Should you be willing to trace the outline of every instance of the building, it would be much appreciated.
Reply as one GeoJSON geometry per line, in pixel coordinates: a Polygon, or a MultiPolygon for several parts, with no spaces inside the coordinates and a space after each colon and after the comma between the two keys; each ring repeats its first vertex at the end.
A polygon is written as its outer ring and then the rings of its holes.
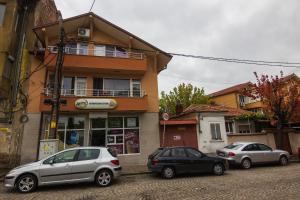
{"type": "Polygon", "coordinates": [[[1,158],[10,156],[8,160],[10,161],[12,166],[18,164],[21,143],[23,131],[23,120],[26,119],[26,113],[28,86],[24,80],[26,80],[31,62],[31,56],[38,47],[37,38],[31,29],[38,24],[53,22],[57,20],[57,11],[53,0],[33,0],[29,1],[17,0],[0,0],[0,84],[0,161],[1,158]]]}
{"type": "Polygon", "coordinates": [[[209,95],[212,101],[217,104],[226,106],[234,108],[238,108],[248,110],[254,112],[262,112],[262,106],[263,106],[262,102],[253,99],[242,94],[242,91],[247,88],[251,86],[252,82],[245,82],[247,83],[238,84],[233,86],[213,93],[209,95]]]}
{"type": "Polygon", "coordinates": [[[240,116],[250,113],[251,112],[237,108],[233,108],[226,106],[203,104],[195,104],[188,107],[181,113],[166,121],[161,120],[160,123],[161,127],[160,131],[161,135],[161,146],[190,146],[197,148],[206,153],[214,153],[216,149],[224,147],[228,144],[228,135],[239,134],[246,134],[255,133],[254,125],[253,121],[238,120],[234,118],[240,116]]]}
{"type": "MultiPolygon", "coordinates": [[[[63,23],[66,35],[61,98],[67,101],[66,105],[62,105],[59,119],[57,139],[58,150],[78,146],[85,146],[90,145],[111,147],[117,151],[122,165],[145,164],[148,155],[159,146],[159,119],[157,74],[166,68],[172,56],[157,48],[143,40],[93,13],[87,13],[63,20],[63,23]]],[[[35,73],[29,81],[29,96],[28,111],[29,121],[25,124],[24,137],[22,147],[22,162],[28,162],[36,159],[44,153],[45,148],[40,148],[41,144],[49,139],[50,114],[51,106],[44,103],[46,99],[52,98],[53,82],[57,51],[58,31],[59,23],[51,23],[46,25],[35,27],[34,31],[45,49],[43,60],[45,67],[35,73]]],[[[32,71],[40,62],[36,56],[31,67],[32,71]]]]}

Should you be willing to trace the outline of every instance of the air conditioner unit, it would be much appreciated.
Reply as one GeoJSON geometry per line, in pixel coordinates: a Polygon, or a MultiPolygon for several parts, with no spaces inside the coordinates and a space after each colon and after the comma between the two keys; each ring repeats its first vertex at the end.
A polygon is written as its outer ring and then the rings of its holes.
{"type": "Polygon", "coordinates": [[[89,37],[90,35],[90,29],[84,28],[78,28],[78,36],[81,37],[89,37]]]}

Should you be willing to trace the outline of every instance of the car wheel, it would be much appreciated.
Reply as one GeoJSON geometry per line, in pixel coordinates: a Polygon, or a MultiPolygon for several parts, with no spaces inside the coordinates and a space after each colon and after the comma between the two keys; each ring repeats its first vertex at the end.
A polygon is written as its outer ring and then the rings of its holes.
{"type": "Polygon", "coordinates": [[[218,175],[223,175],[224,173],[224,166],[222,164],[218,163],[219,164],[215,164],[213,167],[213,172],[214,174],[220,176],[218,175]]]}
{"type": "Polygon", "coordinates": [[[171,167],[165,167],[162,171],[162,176],[167,179],[171,179],[171,178],[175,177],[175,170],[171,167]]]}
{"type": "Polygon", "coordinates": [[[246,158],[242,160],[241,165],[243,169],[250,169],[251,167],[251,160],[247,158],[246,158]]]}
{"type": "Polygon", "coordinates": [[[96,175],[95,180],[96,184],[102,187],[104,187],[109,186],[112,182],[113,176],[111,171],[109,170],[100,170],[96,175]]]}
{"type": "Polygon", "coordinates": [[[288,158],[285,156],[281,156],[279,160],[280,165],[284,166],[288,164],[288,158]]]}
{"type": "Polygon", "coordinates": [[[22,175],[19,179],[18,177],[18,180],[16,184],[16,188],[19,192],[23,193],[27,193],[31,192],[35,190],[37,186],[37,181],[36,177],[30,174],[24,174],[26,175],[22,175]]]}

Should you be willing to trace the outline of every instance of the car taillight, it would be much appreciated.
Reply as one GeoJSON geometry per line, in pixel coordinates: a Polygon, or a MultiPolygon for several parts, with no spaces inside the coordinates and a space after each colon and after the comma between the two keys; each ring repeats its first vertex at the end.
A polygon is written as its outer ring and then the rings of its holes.
{"type": "Polygon", "coordinates": [[[119,165],[119,160],[111,160],[111,164],[112,163],[115,165],[119,165]]]}
{"type": "Polygon", "coordinates": [[[228,156],[231,157],[235,156],[235,153],[231,152],[230,153],[229,151],[228,156]]]}
{"type": "Polygon", "coordinates": [[[157,160],[152,160],[152,165],[156,165],[159,161],[157,160]]]}

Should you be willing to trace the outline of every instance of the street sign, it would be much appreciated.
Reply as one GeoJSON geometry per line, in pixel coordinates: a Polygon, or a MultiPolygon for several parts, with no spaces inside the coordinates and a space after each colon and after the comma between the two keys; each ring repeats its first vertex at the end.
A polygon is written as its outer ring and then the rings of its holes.
{"type": "Polygon", "coordinates": [[[165,121],[169,120],[169,114],[167,113],[163,113],[162,116],[163,120],[165,121]]]}

